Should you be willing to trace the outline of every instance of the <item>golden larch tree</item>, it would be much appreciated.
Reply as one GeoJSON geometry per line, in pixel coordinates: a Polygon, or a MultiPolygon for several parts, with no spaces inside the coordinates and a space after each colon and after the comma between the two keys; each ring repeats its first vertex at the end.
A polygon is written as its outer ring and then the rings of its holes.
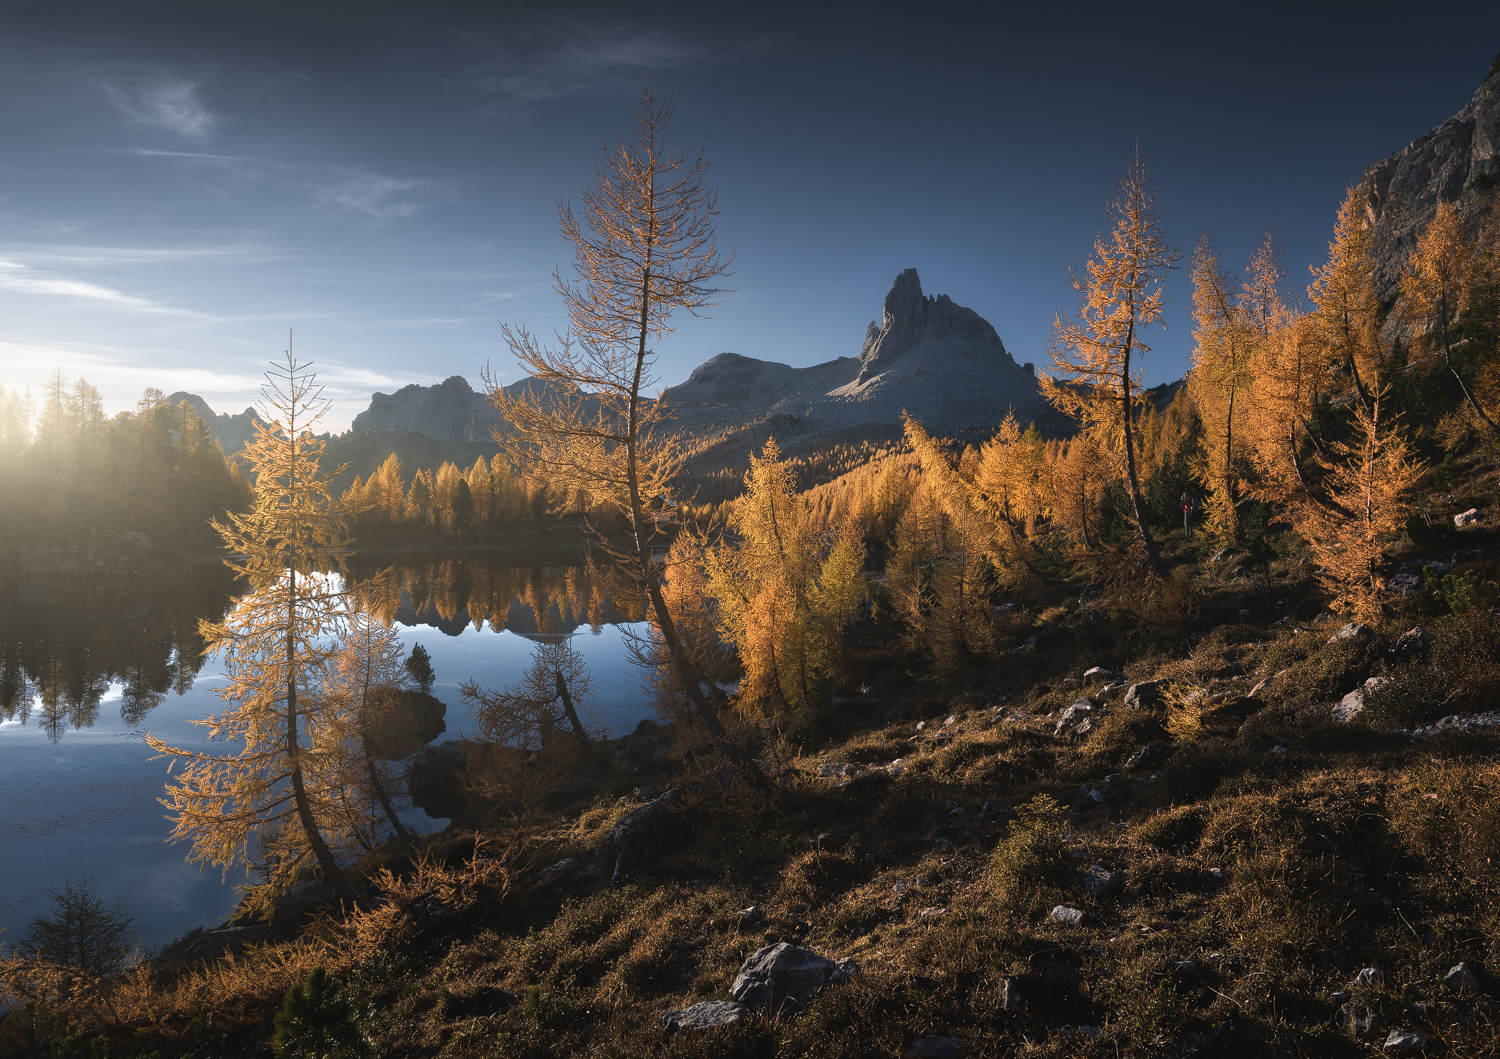
{"type": "Polygon", "coordinates": [[[1364,621],[1375,621],[1382,615],[1385,584],[1382,571],[1392,546],[1397,543],[1408,512],[1407,497],[1423,469],[1394,421],[1382,422],[1382,402],[1386,391],[1374,391],[1369,412],[1356,401],[1353,437],[1348,442],[1333,442],[1321,485],[1328,496],[1324,502],[1302,501],[1293,512],[1298,532],[1307,539],[1321,571],[1318,577],[1332,597],[1332,608],[1364,621]]]}
{"type": "Polygon", "coordinates": [[[1250,371],[1252,346],[1257,332],[1249,321],[1250,312],[1236,295],[1233,280],[1210,237],[1205,233],[1196,248],[1192,263],[1194,341],[1188,384],[1205,433],[1204,455],[1197,469],[1199,478],[1209,489],[1205,527],[1210,538],[1226,544],[1239,540],[1240,530],[1237,508],[1236,431],[1245,417],[1245,399],[1251,383],[1250,371]]]}
{"type": "Polygon", "coordinates": [[[1115,454],[1123,463],[1127,488],[1139,537],[1152,572],[1161,577],[1166,571],[1148,524],[1137,465],[1135,393],[1143,386],[1137,358],[1150,349],[1141,338],[1146,328],[1163,320],[1165,274],[1181,258],[1181,249],[1165,240],[1160,221],[1159,188],[1137,151],[1118,182],[1119,194],[1106,205],[1111,231],[1098,237],[1083,273],[1070,269],[1070,279],[1080,301],[1076,315],[1061,313],[1055,319],[1049,344],[1053,373],[1042,377],[1042,393],[1056,409],[1076,419],[1100,451],[1115,454]]]}
{"type": "Polygon", "coordinates": [[[162,803],[171,809],[172,839],[192,841],[191,860],[225,868],[247,862],[251,840],[295,829],[297,854],[279,858],[273,884],[286,885],[309,850],[341,901],[354,902],[354,894],[319,827],[332,793],[306,780],[317,767],[315,748],[329,746],[339,725],[338,704],[321,694],[330,649],[324,638],[335,631],[345,605],[342,590],[324,575],[347,542],[345,513],[330,493],[330,482],[344,469],[319,469],[326,445],[312,431],[328,409],[315,378],[288,350],[285,363],[268,372],[264,406],[254,437],[241,454],[253,472],[255,493],[249,510],[214,523],[232,557],[224,561],[250,585],[221,622],[202,622],[202,636],[224,667],[223,712],[194,723],[206,729],[209,739],[241,744],[238,754],[224,755],[175,748],[148,734],[148,745],[181,766],[162,803]]]}
{"type": "Polygon", "coordinates": [[[678,444],[669,429],[671,410],[651,396],[656,343],[671,333],[670,317],[677,310],[699,315],[725,291],[716,285],[728,268],[716,242],[716,190],[707,183],[708,164],[701,150],[668,149],[664,142],[673,107],[652,87],[633,110],[629,130],[606,144],[594,183],[583,191],[580,211],[560,205],[561,234],[573,246],[574,279],[554,272],[554,287],[568,312],[569,330],[551,347],[523,328],[503,326],[503,334],[518,363],[541,384],[510,395],[486,372],[485,382],[490,403],[516,430],[495,435],[508,458],[526,477],[543,480],[565,492],[583,492],[594,506],[618,512],[628,524],[632,542],[624,563],[634,576],[684,692],[715,737],[723,730],[710,697],[662,595],[662,567],[654,553],[662,520],[673,511],[672,482],[682,464],[678,444]]]}
{"type": "Polygon", "coordinates": [[[1369,232],[1356,192],[1351,186],[1340,206],[1327,262],[1320,268],[1312,268],[1314,280],[1307,293],[1314,305],[1316,332],[1328,361],[1347,372],[1356,395],[1366,412],[1373,413],[1372,385],[1379,369],[1379,303],[1374,291],[1373,274],[1374,265],[1369,232]]]}
{"type": "Polygon", "coordinates": [[[1467,308],[1470,281],[1478,257],[1476,244],[1466,233],[1463,218],[1449,202],[1442,202],[1410,254],[1408,269],[1400,280],[1401,314],[1423,331],[1426,342],[1440,347],[1447,367],[1473,411],[1494,433],[1500,433],[1500,428],[1478,402],[1453,360],[1450,338],[1450,327],[1454,319],[1467,308]]]}

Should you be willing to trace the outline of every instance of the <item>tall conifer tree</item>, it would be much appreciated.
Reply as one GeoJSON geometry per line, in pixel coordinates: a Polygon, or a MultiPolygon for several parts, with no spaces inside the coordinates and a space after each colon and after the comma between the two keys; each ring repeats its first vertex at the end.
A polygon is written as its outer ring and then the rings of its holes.
{"type": "Polygon", "coordinates": [[[285,362],[267,373],[264,405],[256,433],[242,454],[254,474],[255,494],[249,510],[214,524],[233,557],[225,562],[250,584],[223,621],[201,626],[210,653],[218,654],[224,666],[223,712],[194,723],[206,729],[210,739],[243,744],[237,755],[221,755],[175,748],[148,734],[147,743],[182,766],[162,803],[172,810],[172,838],[192,841],[191,859],[225,868],[247,862],[251,840],[278,833],[289,841],[276,865],[279,885],[289,881],[308,850],[341,901],[353,902],[354,894],[320,829],[319,816],[330,794],[307,781],[307,756],[338,728],[337,704],[320,693],[330,649],[323,641],[343,615],[343,597],[321,574],[337,563],[337,553],[347,542],[345,513],[330,493],[331,482],[342,469],[320,469],[325,444],[312,430],[328,409],[313,374],[288,351],[285,362]]]}

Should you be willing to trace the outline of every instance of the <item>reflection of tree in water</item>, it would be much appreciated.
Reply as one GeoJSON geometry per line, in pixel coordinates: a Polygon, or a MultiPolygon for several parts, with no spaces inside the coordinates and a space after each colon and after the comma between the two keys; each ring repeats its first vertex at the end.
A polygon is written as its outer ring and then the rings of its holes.
{"type": "Polygon", "coordinates": [[[643,608],[611,596],[612,580],[604,571],[586,566],[519,566],[463,559],[448,559],[383,568],[350,565],[348,581],[362,608],[384,623],[426,624],[456,636],[470,623],[477,629],[487,623],[493,631],[512,630],[523,635],[568,633],[587,623],[596,633],[606,624],[643,620],[643,608]]]}
{"type": "Polygon", "coordinates": [[[89,728],[97,721],[103,697],[114,682],[122,685],[121,719],[135,726],[171,692],[186,693],[204,663],[197,622],[202,618],[221,619],[235,583],[218,567],[178,580],[165,581],[140,578],[21,578],[6,582],[0,592],[0,720],[36,721],[55,744],[69,728],[89,728]]]}

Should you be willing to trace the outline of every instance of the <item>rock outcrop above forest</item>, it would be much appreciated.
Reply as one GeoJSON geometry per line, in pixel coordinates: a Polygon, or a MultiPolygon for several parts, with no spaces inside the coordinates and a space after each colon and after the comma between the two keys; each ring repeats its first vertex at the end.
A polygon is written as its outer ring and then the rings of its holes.
{"type": "Polygon", "coordinates": [[[368,408],[353,418],[353,431],[412,431],[442,440],[457,441],[488,440],[491,430],[499,425],[499,420],[482,393],[475,392],[465,377],[455,375],[430,387],[411,383],[392,394],[375,392],[368,408]]]}
{"type": "Polygon", "coordinates": [[[1355,190],[1372,226],[1377,294],[1384,299],[1393,296],[1418,236],[1432,218],[1440,202],[1452,202],[1467,221],[1472,235],[1500,185],[1500,71],[1493,71],[1466,106],[1455,115],[1411,142],[1406,148],[1366,169],[1355,190]]]}
{"type": "Polygon", "coordinates": [[[254,434],[258,417],[253,407],[248,407],[240,414],[215,413],[201,397],[195,394],[180,391],[171,394],[166,401],[174,407],[184,400],[206,424],[212,436],[226,455],[237,453],[254,434]]]}
{"type": "Polygon", "coordinates": [[[1051,425],[1057,417],[1041,396],[1033,367],[1016,363],[991,324],[973,310],[958,305],[945,295],[924,296],[916,268],[898,274],[884,302],[882,318],[869,324],[859,357],[843,357],[802,369],[725,352],[697,367],[685,382],[664,391],[660,398],[675,405],[677,421],[690,429],[730,428],[770,417],[785,420],[786,434],[824,436],[859,427],[863,432],[899,431],[901,411],[932,424],[943,434],[993,430],[1012,408],[1020,421],[1051,425]]]}

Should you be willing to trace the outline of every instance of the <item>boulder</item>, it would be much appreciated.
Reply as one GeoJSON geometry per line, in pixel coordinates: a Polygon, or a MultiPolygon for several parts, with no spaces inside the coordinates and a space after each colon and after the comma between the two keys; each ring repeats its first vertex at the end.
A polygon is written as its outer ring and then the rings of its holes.
{"type": "Polygon", "coordinates": [[[1334,1020],[1340,1030],[1350,1035],[1363,1038],[1370,1037],[1377,1033],[1379,1028],[1379,1019],[1377,1013],[1367,1007],[1358,1007],[1351,1003],[1345,1003],[1339,1009],[1334,1020]]]}
{"type": "Polygon", "coordinates": [[[226,949],[258,940],[267,936],[270,928],[260,925],[255,926],[227,927],[205,933],[193,941],[181,954],[182,958],[192,960],[209,958],[217,955],[226,949]]]}
{"type": "Polygon", "coordinates": [[[1419,625],[1404,633],[1398,638],[1392,650],[1395,655],[1403,658],[1414,657],[1423,653],[1435,638],[1429,631],[1419,625]]]}
{"type": "Polygon", "coordinates": [[[1333,711],[1333,719],[1341,723],[1350,723],[1364,711],[1366,694],[1386,682],[1387,678],[1381,677],[1372,677],[1367,679],[1364,685],[1346,694],[1333,711]]]}
{"type": "Polygon", "coordinates": [[[828,779],[851,779],[858,775],[861,770],[859,766],[854,764],[835,762],[821,764],[818,774],[819,778],[828,779]]]}
{"type": "Polygon", "coordinates": [[[1360,639],[1372,642],[1379,642],[1381,638],[1377,630],[1367,624],[1355,622],[1351,622],[1344,625],[1330,637],[1327,643],[1331,645],[1343,640],[1354,639],[1360,639]]]}
{"type": "Polygon", "coordinates": [[[963,1042],[955,1038],[928,1034],[913,1041],[905,1054],[912,1059],[953,1059],[963,1054],[963,1042]]]}
{"type": "Polygon", "coordinates": [[[571,877],[580,873],[585,869],[576,859],[566,858],[542,870],[539,874],[542,879],[557,879],[571,877]]]}
{"type": "Polygon", "coordinates": [[[1083,889],[1091,897],[1096,899],[1115,892],[1123,886],[1125,877],[1120,873],[1114,872],[1098,864],[1090,865],[1083,882],[1083,889]]]}
{"type": "Polygon", "coordinates": [[[1106,680],[1113,675],[1111,671],[1102,667],[1096,666],[1084,671],[1083,678],[1085,681],[1106,680]]]}
{"type": "Polygon", "coordinates": [[[1063,711],[1055,726],[1055,734],[1060,734],[1079,725],[1088,718],[1093,709],[1093,705],[1088,698],[1079,698],[1063,711]]]}
{"type": "Polygon", "coordinates": [[[317,906],[333,901],[336,895],[332,887],[321,879],[307,879],[296,883],[285,893],[275,898],[272,904],[273,923],[279,926],[289,923],[297,917],[317,906]]]}
{"type": "Polygon", "coordinates": [[[1406,1029],[1393,1029],[1383,1044],[1383,1049],[1388,1052],[1412,1052],[1424,1050],[1427,1045],[1427,1038],[1422,1034],[1414,1030],[1406,1029]]]}
{"type": "Polygon", "coordinates": [[[1055,922],[1070,926],[1080,926],[1085,916],[1082,910],[1062,905],[1057,905],[1050,911],[1050,919],[1055,922]]]}
{"type": "Polygon", "coordinates": [[[1470,994],[1478,992],[1480,988],[1480,982],[1476,974],[1469,968],[1465,962],[1461,962],[1449,970],[1443,980],[1444,988],[1451,992],[1462,994],[1470,994]]]}
{"type": "Polygon", "coordinates": [[[1473,508],[1453,516],[1454,527],[1461,528],[1476,523],[1479,519],[1479,512],[1477,508],[1473,508]]]}
{"type": "Polygon", "coordinates": [[[1384,975],[1380,969],[1373,967],[1368,967],[1359,971],[1354,980],[1353,985],[1357,988],[1371,988],[1383,985],[1384,981],[1384,975]]]}
{"type": "Polygon", "coordinates": [[[669,1032],[685,1029],[703,1031],[736,1026],[749,1014],[749,1010],[742,1004],[730,1001],[704,1001],[683,1009],[675,1009],[664,1012],[659,1019],[661,1026],[669,1032]]]}
{"type": "Polygon", "coordinates": [[[753,1011],[774,1015],[794,1013],[802,1009],[813,996],[830,987],[847,983],[859,970],[852,960],[844,959],[836,962],[807,949],[782,942],[758,950],[744,961],[731,988],[731,997],[753,1011]]]}
{"type": "Polygon", "coordinates": [[[681,801],[681,793],[676,790],[669,790],[650,801],[624,814],[600,841],[599,853],[606,857],[622,853],[627,849],[658,838],[667,830],[675,815],[674,811],[681,801]]]}
{"type": "Polygon", "coordinates": [[[1166,680],[1154,680],[1135,683],[1127,689],[1124,700],[1126,706],[1135,709],[1154,707],[1160,700],[1162,691],[1167,684],[1166,680]]]}

